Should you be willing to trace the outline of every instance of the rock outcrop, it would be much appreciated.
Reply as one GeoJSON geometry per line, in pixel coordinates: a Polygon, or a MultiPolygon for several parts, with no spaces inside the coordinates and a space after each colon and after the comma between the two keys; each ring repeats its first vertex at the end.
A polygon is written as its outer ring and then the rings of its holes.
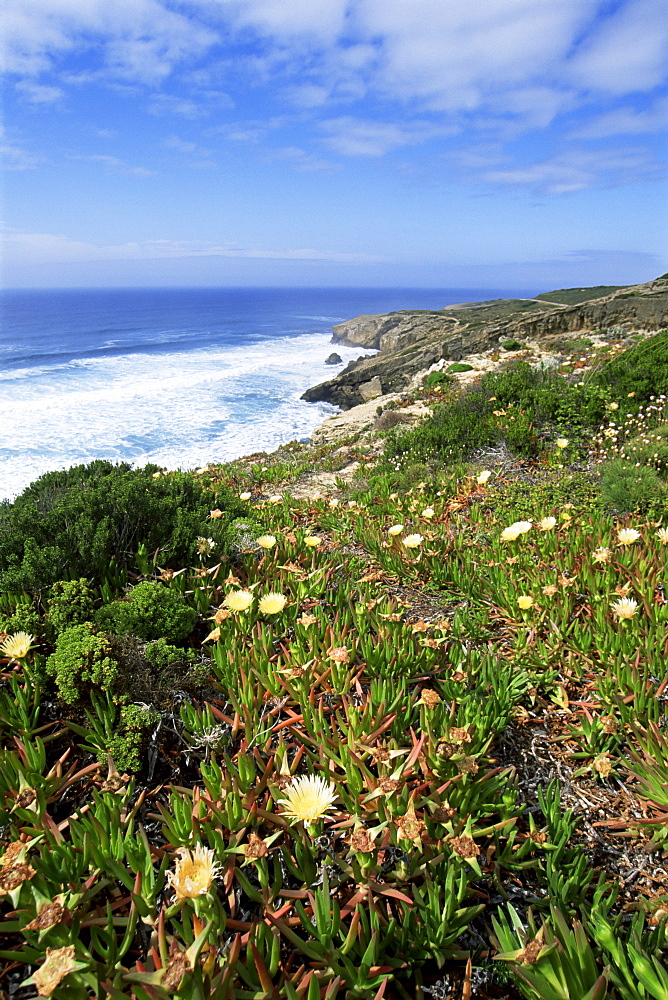
{"type": "Polygon", "coordinates": [[[309,402],[328,401],[346,410],[388,393],[401,392],[416,374],[445,359],[453,362],[488,349],[501,341],[524,338],[538,341],[560,334],[587,333],[595,330],[610,331],[619,336],[635,330],[658,330],[668,325],[668,275],[651,282],[620,289],[602,297],[567,305],[538,300],[505,300],[449,306],[440,311],[401,311],[378,316],[361,316],[334,327],[333,342],[376,349],[380,353],[353,361],[335,378],[308,390],[301,397],[309,402]]]}

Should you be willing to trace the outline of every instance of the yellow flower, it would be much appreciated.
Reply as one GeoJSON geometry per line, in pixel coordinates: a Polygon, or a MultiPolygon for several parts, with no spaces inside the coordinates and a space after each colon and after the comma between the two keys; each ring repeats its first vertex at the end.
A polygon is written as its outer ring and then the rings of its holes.
{"type": "Polygon", "coordinates": [[[500,537],[502,541],[515,540],[522,534],[527,532],[531,529],[532,523],[531,521],[518,521],[503,530],[500,537]]]}
{"type": "Polygon", "coordinates": [[[538,522],[537,526],[540,530],[544,531],[548,531],[554,528],[557,522],[555,517],[549,516],[551,517],[545,517],[538,522]]]}
{"type": "Polygon", "coordinates": [[[387,529],[387,533],[392,536],[396,536],[400,534],[404,529],[404,524],[396,524],[391,526],[391,527],[387,529]]]}
{"type": "Polygon", "coordinates": [[[284,595],[276,592],[271,592],[260,599],[259,604],[259,609],[262,614],[276,614],[282,611],[286,605],[287,601],[284,595]]]}
{"type": "Polygon", "coordinates": [[[609,411],[614,411],[619,409],[619,404],[615,402],[611,402],[608,406],[607,409],[611,410],[609,411]]]}
{"type": "Polygon", "coordinates": [[[276,543],[276,537],[272,535],[263,535],[258,537],[256,541],[259,546],[265,549],[269,549],[273,547],[276,543]]]}
{"type": "Polygon", "coordinates": [[[656,533],[656,537],[660,540],[662,544],[668,544],[668,528],[660,528],[656,533]]]}
{"type": "Polygon", "coordinates": [[[248,590],[230,591],[225,597],[223,603],[226,607],[233,611],[243,612],[247,610],[252,604],[254,600],[254,595],[248,590]]]}
{"type": "Polygon", "coordinates": [[[640,532],[632,528],[625,528],[618,531],[617,536],[620,545],[631,545],[641,537],[640,532]]]}
{"type": "Polygon", "coordinates": [[[47,947],[45,961],[27,982],[33,983],[37,987],[38,996],[51,996],[64,978],[71,972],[77,969],[86,967],[75,959],[75,949],[73,945],[53,949],[47,947]]]}
{"type": "Polygon", "coordinates": [[[558,438],[555,443],[557,448],[561,450],[565,449],[569,444],[569,439],[563,438],[558,438]]]}
{"type": "Polygon", "coordinates": [[[321,539],[319,536],[309,535],[310,536],[305,536],[303,540],[305,545],[308,547],[317,547],[321,543],[321,539]]]}
{"type": "Polygon", "coordinates": [[[213,880],[219,872],[219,867],[214,861],[214,851],[199,844],[192,852],[186,848],[180,848],[177,852],[180,856],[176,863],[174,872],[168,872],[167,877],[174,890],[175,900],[198,897],[207,894],[210,890],[213,880]]]}
{"type": "Polygon", "coordinates": [[[402,544],[407,548],[418,548],[424,539],[422,535],[418,534],[412,534],[405,536],[402,540],[402,544]]]}
{"type": "Polygon", "coordinates": [[[243,500],[241,501],[246,501],[251,499],[252,494],[250,492],[246,491],[239,494],[239,499],[243,500]]]}
{"type": "Polygon", "coordinates": [[[485,485],[491,477],[492,473],[490,470],[483,470],[477,477],[477,483],[481,485],[485,485]]]}
{"type": "Polygon", "coordinates": [[[628,598],[621,598],[611,605],[611,609],[619,620],[630,619],[634,617],[638,608],[638,604],[634,599],[628,598]]]}
{"type": "Polygon", "coordinates": [[[284,807],[286,815],[293,819],[311,823],[323,817],[332,807],[337,795],[335,786],[327,782],[323,778],[314,776],[303,776],[294,780],[285,790],[285,798],[278,800],[278,804],[284,807]]]}
{"type": "Polygon", "coordinates": [[[6,638],[0,646],[0,650],[8,657],[15,659],[20,659],[26,657],[34,640],[33,636],[24,632],[18,632],[6,638]]]}
{"type": "Polygon", "coordinates": [[[524,595],[517,598],[517,603],[521,609],[526,610],[532,607],[534,603],[533,597],[524,595]]]}
{"type": "Polygon", "coordinates": [[[599,563],[606,563],[610,561],[612,554],[611,550],[606,547],[598,547],[593,553],[592,557],[594,562],[599,563]]]}
{"type": "Polygon", "coordinates": [[[435,513],[434,508],[428,507],[421,512],[421,516],[426,519],[430,519],[434,517],[435,513]]]}

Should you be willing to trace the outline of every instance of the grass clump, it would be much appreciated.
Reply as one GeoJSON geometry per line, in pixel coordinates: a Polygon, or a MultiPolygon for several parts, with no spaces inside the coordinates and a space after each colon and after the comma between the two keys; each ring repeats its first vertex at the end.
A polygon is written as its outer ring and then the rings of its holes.
{"type": "Polygon", "coordinates": [[[194,477],[181,473],[162,475],[155,465],[133,470],[127,463],[117,465],[100,460],[59,472],[47,473],[32,484],[13,502],[6,501],[0,505],[0,590],[40,591],[68,575],[73,578],[84,577],[101,583],[109,574],[111,566],[126,568],[132,565],[139,545],[143,543],[150,552],[160,548],[163,566],[177,566],[189,560],[198,536],[212,535],[221,552],[225,551],[231,522],[245,512],[245,507],[228,488],[221,486],[211,489],[194,477]],[[211,508],[222,511],[216,521],[208,520],[211,508]]]}

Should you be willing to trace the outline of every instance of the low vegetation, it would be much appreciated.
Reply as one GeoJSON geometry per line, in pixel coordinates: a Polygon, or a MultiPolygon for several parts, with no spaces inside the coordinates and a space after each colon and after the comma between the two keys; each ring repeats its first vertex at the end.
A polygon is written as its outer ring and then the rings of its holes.
{"type": "Polygon", "coordinates": [[[191,475],[96,465],[44,477],[0,513],[0,904],[3,910],[0,991],[11,998],[167,1000],[310,1000],[406,998],[540,1000],[667,1000],[668,676],[665,669],[668,514],[660,336],[637,344],[656,359],[654,383],[624,355],[549,372],[520,361],[456,394],[448,380],[432,380],[423,391],[442,396],[430,421],[408,432],[390,431],[380,458],[362,438],[317,451],[294,441],[274,456],[259,455],[191,475]],[[352,486],[297,501],[289,492],[316,461],[333,472],[354,458],[361,466],[352,486]],[[120,515],[129,495],[138,507],[130,525],[120,515]],[[625,374],[618,384],[604,362],[625,374]]]}

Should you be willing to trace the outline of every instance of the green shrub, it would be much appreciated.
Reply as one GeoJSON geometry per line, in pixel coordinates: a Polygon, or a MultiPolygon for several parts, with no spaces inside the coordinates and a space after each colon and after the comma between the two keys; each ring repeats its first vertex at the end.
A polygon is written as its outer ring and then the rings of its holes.
{"type": "Polygon", "coordinates": [[[509,339],[500,343],[500,347],[504,350],[509,351],[514,351],[524,349],[526,345],[519,341],[515,339],[509,339]]]}
{"type": "Polygon", "coordinates": [[[149,729],[157,724],[160,719],[160,714],[141,705],[129,705],[121,708],[118,726],[112,735],[108,735],[105,746],[100,748],[97,759],[106,764],[108,753],[112,757],[119,772],[136,773],[141,769],[143,762],[142,758],[149,729]]]}
{"type": "Polygon", "coordinates": [[[210,535],[216,541],[217,553],[225,550],[230,521],[245,512],[245,505],[225,487],[210,488],[185,473],[158,474],[156,465],[134,470],[127,463],[118,465],[99,460],[60,472],[47,473],[30,486],[14,501],[0,504],[0,589],[38,591],[61,579],[85,576],[101,583],[109,571],[110,562],[122,567],[132,565],[139,544],[144,543],[149,552],[160,548],[160,565],[177,567],[193,560],[196,537],[210,535]],[[224,514],[214,521],[209,520],[209,511],[216,508],[224,514]]]}
{"type": "Polygon", "coordinates": [[[0,615],[0,633],[4,633],[13,634],[19,632],[25,632],[36,638],[40,638],[42,634],[42,623],[40,615],[31,602],[17,604],[12,614],[4,617],[0,615]]]}
{"type": "Polygon", "coordinates": [[[197,611],[187,606],[182,595],[158,583],[146,581],[139,584],[131,590],[127,598],[115,601],[101,607],[95,614],[94,619],[98,625],[106,631],[119,636],[133,635],[145,640],[165,639],[171,643],[183,642],[192,631],[197,619],[197,611]]]}
{"type": "Polygon", "coordinates": [[[660,516],[668,496],[668,487],[661,479],[655,469],[642,465],[638,467],[618,457],[606,463],[601,467],[601,504],[608,512],[620,515],[630,513],[660,516]]]}
{"type": "Polygon", "coordinates": [[[453,374],[466,372],[474,370],[473,366],[467,363],[461,362],[457,362],[450,365],[447,369],[447,374],[453,374]]]}
{"type": "Polygon", "coordinates": [[[599,425],[605,415],[609,392],[599,385],[572,383],[555,371],[519,362],[504,370],[486,374],[463,394],[446,400],[434,410],[431,417],[415,429],[389,434],[385,454],[390,458],[409,454],[415,459],[437,459],[448,464],[468,458],[477,450],[492,446],[503,439],[518,454],[525,457],[534,457],[540,453],[544,442],[563,435],[575,442],[589,436],[590,428],[599,425]]]}
{"type": "Polygon", "coordinates": [[[112,648],[107,637],[99,634],[91,623],[84,623],[67,628],[58,636],[55,652],[47,659],[46,672],[55,679],[58,697],[67,704],[72,704],[88,693],[91,686],[110,693],[117,687],[119,679],[119,661],[114,657],[112,648]]]}
{"type": "Polygon", "coordinates": [[[635,408],[641,403],[647,402],[651,396],[668,394],[668,330],[663,330],[655,335],[637,343],[606,364],[595,376],[596,383],[614,392],[614,397],[620,400],[631,393],[635,394],[629,402],[629,406],[635,408]]]}
{"type": "Polygon", "coordinates": [[[452,385],[452,380],[446,372],[440,371],[435,371],[426,376],[423,383],[425,387],[432,388],[452,385]]]}
{"type": "Polygon", "coordinates": [[[86,579],[82,577],[77,580],[61,581],[54,583],[50,589],[48,606],[45,616],[45,623],[53,635],[57,635],[69,627],[91,621],[93,617],[94,603],[94,595],[86,579]]]}

